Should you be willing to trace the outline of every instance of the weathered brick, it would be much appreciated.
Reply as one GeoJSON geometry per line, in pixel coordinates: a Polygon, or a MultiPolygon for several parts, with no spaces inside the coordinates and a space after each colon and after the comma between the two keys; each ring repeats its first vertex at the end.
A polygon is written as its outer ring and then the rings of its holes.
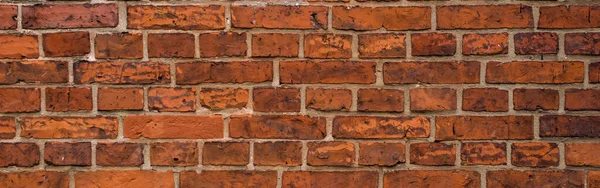
{"type": "Polygon", "coordinates": [[[451,88],[414,88],[410,90],[410,105],[411,111],[439,111],[456,110],[457,106],[457,101],[456,90],[451,88]]]}
{"type": "Polygon", "coordinates": [[[598,150],[600,144],[596,143],[565,143],[565,161],[566,165],[571,166],[600,166],[600,158],[597,157],[600,155],[600,150],[598,150]]]}
{"type": "Polygon", "coordinates": [[[153,166],[193,166],[199,164],[199,151],[197,147],[197,142],[187,141],[189,142],[170,142],[150,143],[150,161],[153,166]]]}
{"type": "Polygon", "coordinates": [[[101,170],[97,171],[91,171],[77,172],[75,175],[75,187],[95,187],[99,188],[122,187],[174,187],[175,185],[172,171],[168,171],[164,172],[151,170],[126,170],[122,171],[118,170],[101,170]]]}
{"type": "Polygon", "coordinates": [[[253,91],[253,100],[254,110],[258,111],[267,112],[300,112],[301,105],[300,90],[296,88],[255,88],[253,91]]]}
{"type": "Polygon", "coordinates": [[[39,188],[69,188],[69,172],[47,171],[24,171],[22,172],[0,172],[0,187],[32,187],[39,188]]]}
{"type": "Polygon", "coordinates": [[[38,38],[36,35],[16,34],[0,34],[0,49],[4,49],[0,51],[0,59],[15,59],[36,58],[39,56],[38,43],[38,38]]]}
{"type": "Polygon", "coordinates": [[[256,28],[279,29],[327,29],[327,23],[328,7],[322,6],[287,6],[279,5],[257,6],[252,6],[240,5],[231,7],[231,22],[233,27],[242,28],[256,28]]]}
{"type": "Polygon", "coordinates": [[[461,160],[463,165],[505,165],[507,162],[506,143],[486,142],[468,142],[466,143],[462,143],[461,152],[461,160]]]}
{"type": "Polygon", "coordinates": [[[4,117],[0,117],[0,139],[7,139],[14,138],[16,134],[16,121],[14,117],[2,116],[4,117]]]}
{"type": "Polygon", "coordinates": [[[558,6],[543,6],[539,8],[540,13],[539,17],[538,28],[549,29],[549,28],[562,29],[589,28],[595,28],[600,27],[600,6],[567,6],[562,5],[558,6]]]}
{"type": "Polygon", "coordinates": [[[360,116],[340,116],[333,119],[332,135],[336,138],[425,138],[430,136],[430,124],[429,119],[423,116],[390,117],[360,116]]]}
{"type": "Polygon", "coordinates": [[[406,161],[405,156],[405,147],[404,143],[398,142],[359,142],[359,157],[358,161],[359,165],[366,165],[389,166],[393,166],[399,163],[403,163],[406,161]]]}
{"type": "MultiPolygon", "coordinates": [[[[0,143],[0,167],[16,166],[19,167],[31,167],[39,164],[40,160],[40,151],[38,145],[34,143],[0,143]]],[[[0,183],[2,178],[0,174],[0,183]]]]}
{"type": "Polygon", "coordinates": [[[282,182],[282,187],[286,188],[303,187],[342,187],[349,188],[372,187],[377,187],[378,183],[377,181],[378,177],[378,173],[375,171],[287,171],[283,173],[282,182]]]}
{"type": "Polygon", "coordinates": [[[343,58],[352,58],[352,36],[345,34],[316,33],[309,34],[305,35],[304,40],[304,53],[305,57],[310,58],[320,59],[343,58]]]}
{"type": "Polygon", "coordinates": [[[252,35],[252,57],[297,57],[299,52],[299,38],[300,38],[298,34],[274,33],[261,33],[252,35]]]}
{"type": "Polygon", "coordinates": [[[198,139],[219,138],[223,137],[223,129],[224,124],[221,115],[201,116],[173,115],[129,115],[124,118],[123,126],[124,126],[123,134],[127,138],[137,139],[142,137],[147,138],[181,138],[198,139]]]}
{"type": "Polygon", "coordinates": [[[302,142],[280,141],[273,141],[271,142],[264,142],[254,143],[254,165],[275,166],[300,166],[302,163],[302,142]]]}
{"type": "Polygon", "coordinates": [[[513,143],[512,148],[511,161],[514,166],[539,167],[545,167],[558,166],[559,160],[559,149],[557,143],[537,142],[527,142],[523,143],[513,143]]]}
{"type": "Polygon", "coordinates": [[[412,51],[412,56],[453,56],[456,52],[457,41],[455,36],[450,33],[414,33],[411,35],[412,51]]]}
{"type": "Polygon", "coordinates": [[[410,160],[411,164],[440,166],[438,165],[454,165],[456,158],[456,147],[454,144],[438,143],[412,143],[410,146],[410,160]]]}
{"type": "Polygon", "coordinates": [[[196,5],[174,6],[162,6],[143,5],[139,6],[127,6],[127,29],[160,29],[167,30],[171,29],[176,30],[208,30],[225,29],[225,7],[218,5],[196,5]]]}
{"type": "Polygon", "coordinates": [[[388,62],[383,65],[383,81],[387,84],[404,84],[415,83],[438,84],[456,84],[479,83],[480,67],[480,63],[472,61],[451,61],[449,62],[388,62]]]}
{"type": "Polygon", "coordinates": [[[399,58],[406,57],[406,46],[405,42],[406,34],[381,33],[377,33],[375,34],[364,34],[358,35],[358,49],[360,58],[399,58]]]}
{"type": "Polygon", "coordinates": [[[559,106],[559,93],[557,90],[549,89],[527,89],[521,88],[513,90],[513,98],[514,106],[515,110],[539,110],[537,109],[546,110],[558,110],[559,106]]]}
{"type": "Polygon", "coordinates": [[[196,88],[183,88],[177,87],[175,88],[152,88],[148,89],[148,108],[151,110],[156,110],[162,112],[188,112],[196,110],[196,88]]]}
{"type": "Polygon", "coordinates": [[[487,171],[487,187],[493,188],[508,187],[580,187],[584,187],[584,171],[564,170],[560,171],[556,170],[552,171],[534,171],[530,170],[526,171],[510,170],[499,170],[495,171],[487,171]]]}
{"type": "Polygon", "coordinates": [[[113,34],[100,34],[96,36],[95,41],[95,57],[101,59],[141,59],[143,56],[143,39],[141,33],[117,33],[113,34]]]}
{"type": "Polygon", "coordinates": [[[32,112],[36,112],[40,111],[41,107],[40,90],[39,88],[0,88],[0,113],[13,113],[32,112]]]}
{"type": "Polygon", "coordinates": [[[90,37],[88,32],[64,32],[62,33],[51,33],[43,34],[43,43],[42,41],[45,56],[50,57],[61,57],[78,56],[82,56],[90,53],[90,37]]]}
{"type": "Polygon", "coordinates": [[[21,136],[27,138],[92,138],[99,139],[116,138],[118,130],[118,122],[117,118],[113,117],[95,116],[97,117],[50,117],[46,116],[44,117],[23,117],[20,122],[21,136]]]}
{"type": "Polygon", "coordinates": [[[88,28],[111,27],[116,27],[119,22],[118,8],[116,4],[47,4],[39,4],[35,5],[22,7],[22,20],[23,28],[32,29],[72,28],[88,28]]]}
{"type": "Polygon", "coordinates": [[[98,143],[96,147],[96,164],[102,166],[138,166],[142,165],[144,161],[143,150],[143,144],[139,143],[132,143],[116,142],[111,143],[98,143]]]}
{"type": "Polygon", "coordinates": [[[483,111],[494,112],[503,112],[508,111],[508,91],[500,89],[494,88],[472,88],[463,90],[462,109],[466,111],[474,111],[479,112],[483,111]]]}
{"type": "Polygon", "coordinates": [[[519,33],[514,35],[515,47],[515,53],[520,55],[543,54],[554,54],[558,53],[558,47],[559,49],[558,40],[558,36],[556,33],[544,32],[536,32],[534,33],[519,33]]]}
{"type": "Polygon", "coordinates": [[[308,150],[307,159],[307,164],[313,166],[350,166],[354,163],[355,155],[354,157],[355,151],[354,144],[348,142],[336,141],[331,142],[311,142],[307,143],[308,150]]]}
{"type": "Polygon", "coordinates": [[[487,55],[508,54],[508,33],[487,33],[483,34],[477,33],[472,34],[467,34],[463,35],[462,49],[462,53],[466,55],[487,55]]]}
{"type": "Polygon", "coordinates": [[[436,140],[485,140],[489,139],[508,140],[512,140],[533,139],[533,116],[438,116],[436,119],[436,140]]]}
{"type": "Polygon", "coordinates": [[[588,188],[599,188],[600,186],[600,172],[598,171],[589,171],[587,175],[587,182],[588,188]]]}
{"type": "Polygon", "coordinates": [[[306,108],[311,109],[323,111],[346,111],[350,110],[352,103],[352,94],[351,90],[345,89],[314,88],[312,87],[306,89],[306,108]]]}
{"type": "Polygon", "coordinates": [[[224,32],[217,33],[208,33],[200,34],[199,39],[199,48],[201,57],[223,57],[246,56],[247,50],[246,37],[246,33],[224,32]]]}
{"type": "Polygon", "coordinates": [[[273,63],[266,61],[242,61],[240,62],[199,62],[177,63],[176,68],[176,80],[177,84],[188,84],[211,83],[242,83],[251,82],[255,83],[271,81],[273,78],[273,63]]]}
{"type": "Polygon", "coordinates": [[[575,111],[580,110],[596,110],[596,111],[600,110],[600,101],[596,100],[600,98],[600,89],[567,89],[565,92],[565,110],[571,110],[575,111]]]}
{"type": "Polygon", "coordinates": [[[107,84],[161,84],[170,83],[171,77],[169,70],[169,65],[164,63],[148,62],[138,62],[134,63],[128,62],[90,62],[82,61],[74,64],[74,82],[80,84],[98,83],[107,84]]]}
{"type": "Polygon", "coordinates": [[[336,84],[349,83],[362,84],[375,83],[375,74],[376,62],[346,61],[288,61],[280,63],[280,82],[284,84],[315,84],[319,83],[326,84],[336,84]]]}
{"type": "Polygon", "coordinates": [[[220,110],[232,108],[240,109],[246,107],[249,99],[249,93],[247,89],[237,88],[202,88],[200,92],[199,100],[202,107],[207,108],[213,110],[220,110]]]}
{"type": "Polygon", "coordinates": [[[92,92],[91,88],[60,87],[54,88],[46,88],[46,110],[55,112],[78,111],[88,111],[92,110],[92,92]]]}
{"type": "Polygon", "coordinates": [[[600,137],[600,120],[600,116],[585,116],[563,115],[548,115],[540,117],[540,137],[582,137],[595,138],[600,137]]]}
{"type": "Polygon", "coordinates": [[[436,17],[437,15],[437,29],[493,29],[506,28],[510,29],[515,28],[532,28],[534,23],[532,7],[523,5],[473,5],[471,6],[460,5],[446,6],[437,7],[436,17]]]}
{"type": "Polygon", "coordinates": [[[358,95],[357,104],[359,111],[384,112],[404,112],[404,90],[388,89],[359,89],[357,95],[358,95]]]}
{"type": "Polygon", "coordinates": [[[220,187],[277,187],[277,171],[243,171],[239,170],[231,171],[222,171],[204,170],[200,173],[192,171],[182,172],[180,174],[180,187],[191,188],[220,187]]]}
{"type": "Polygon", "coordinates": [[[44,156],[44,160],[48,165],[63,166],[90,166],[92,158],[91,149],[91,143],[87,142],[46,142],[45,145],[44,156]]]}
{"type": "Polygon", "coordinates": [[[35,60],[31,61],[21,61],[0,63],[0,84],[13,84],[21,82],[30,83],[66,83],[69,81],[68,62],[64,61],[50,61],[35,60]]]}
{"type": "Polygon", "coordinates": [[[247,142],[208,142],[204,143],[202,160],[202,164],[207,165],[232,165],[243,166],[248,164],[250,156],[249,157],[250,144],[247,142]]]}
{"type": "Polygon", "coordinates": [[[592,83],[600,83],[600,62],[597,62],[589,64],[589,73],[588,71],[589,77],[589,82],[592,83]]]}
{"type": "Polygon", "coordinates": [[[486,81],[488,83],[501,83],[505,84],[514,83],[525,84],[529,83],[546,84],[555,84],[578,83],[583,82],[584,70],[583,62],[518,62],[508,62],[504,63],[500,62],[488,62],[487,66],[486,81]]]}
{"type": "Polygon", "coordinates": [[[181,33],[163,33],[161,34],[148,34],[147,44],[148,52],[148,57],[165,58],[193,58],[195,53],[195,38],[193,34],[181,33]]]}
{"type": "Polygon", "coordinates": [[[230,127],[230,136],[233,138],[253,138],[276,139],[274,138],[283,139],[321,139],[325,137],[326,131],[326,122],[324,118],[304,116],[282,115],[266,115],[262,116],[254,115],[232,115],[229,125],[230,127]]]}
{"type": "Polygon", "coordinates": [[[565,36],[565,53],[568,55],[600,55],[600,33],[566,33],[565,36]]]}
{"type": "Polygon", "coordinates": [[[112,88],[104,87],[98,89],[98,110],[106,111],[117,110],[142,110],[144,107],[144,93],[143,88],[112,88]]]}
{"type": "Polygon", "coordinates": [[[396,188],[397,187],[422,187],[439,186],[455,188],[461,187],[464,188],[475,188],[480,187],[480,174],[475,171],[453,170],[399,170],[397,171],[390,171],[385,173],[383,180],[384,187],[396,188]]]}
{"type": "Polygon", "coordinates": [[[332,24],[333,28],[347,30],[375,30],[383,28],[387,30],[423,30],[431,28],[431,7],[358,7],[334,6],[332,12],[332,24]]]}
{"type": "Polygon", "coordinates": [[[0,30],[16,29],[17,27],[17,11],[18,7],[15,5],[4,5],[0,6],[0,30]]]}

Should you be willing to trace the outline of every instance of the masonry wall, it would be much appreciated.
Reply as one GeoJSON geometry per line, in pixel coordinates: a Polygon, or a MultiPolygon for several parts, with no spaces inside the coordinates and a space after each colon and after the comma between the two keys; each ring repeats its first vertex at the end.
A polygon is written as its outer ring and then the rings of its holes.
{"type": "Polygon", "coordinates": [[[89,187],[151,187],[172,188],[217,187],[380,187],[600,187],[600,61],[600,2],[589,0],[469,0],[424,1],[414,0],[377,1],[363,0],[329,0],[305,2],[210,1],[206,0],[176,1],[42,1],[1,1],[0,9],[0,187],[84,188],[89,187]]]}

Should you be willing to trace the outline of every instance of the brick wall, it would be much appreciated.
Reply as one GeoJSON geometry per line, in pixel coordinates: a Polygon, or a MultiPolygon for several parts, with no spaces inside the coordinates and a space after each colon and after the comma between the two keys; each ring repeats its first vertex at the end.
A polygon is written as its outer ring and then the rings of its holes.
{"type": "Polygon", "coordinates": [[[187,1],[56,1],[52,0],[24,1],[0,1],[0,187],[84,188],[141,187],[182,188],[209,187],[581,187],[600,187],[600,48],[600,2],[591,0],[429,0],[311,0],[307,2],[272,2],[191,0],[187,1]]]}

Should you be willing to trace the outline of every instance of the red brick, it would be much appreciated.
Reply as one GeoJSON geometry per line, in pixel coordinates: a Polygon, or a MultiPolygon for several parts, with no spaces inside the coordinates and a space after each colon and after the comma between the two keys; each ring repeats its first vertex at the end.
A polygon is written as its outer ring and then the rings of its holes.
{"type": "Polygon", "coordinates": [[[240,61],[238,62],[199,62],[177,63],[176,67],[176,80],[177,84],[188,84],[211,83],[242,83],[251,82],[255,83],[271,81],[273,78],[273,63],[266,61],[240,61]]]}
{"type": "Polygon", "coordinates": [[[320,88],[316,88],[310,87],[312,88],[307,88],[306,93],[306,108],[311,109],[323,111],[349,111],[351,107],[352,103],[352,94],[351,90],[347,89],[338,89],[320,88]]]}
{"type": "Polygon", "coordinates": [[[31,6],[22,6],[22,20],[23,28],[30,29],[41,29],[64,28],[88,28],[111,27],[116,27],[119,22],[118,8],[116,4],[61,4],[51,5],[38,4],[31,6]]]}
{"type": "Polygon", "coordinates": [[[508,187],[584,187],[584,171],[564,170],[560,171],[556,170],[550,171],[534,171],[530,170],[526,171],[510,170],[500,170],[496,171],[487,171],[487,187],[493,188],[508,187]]]}
{"type": "Polygon", "coordinates": [[[127,6],[127,29],[140,29],[189,30],[208,30],[225,29],[225,7],[218,5],[196,5],[174,6],[163,6],[142,5],[138,6],[127,6]]]}
{"type": "Polygon", "coordinates": [[[225,32],[220,32],[218,33],[206,33],[200,34],[199,39],[199,48],[201,57],[223,57],[246,56],[247,51],[246,33],[225,32]]]}
{"type": "Polygon", "coordinates": [[[410,90],[410,105],[411,111],[439,111],[456,110],[457,106],[457,101],[456,90],[451,88],[414,88],[410,90]]]}
{"type": "Polygon", "coordinates": [[[450,33],[415,33],[411,35],[412,51],[412,56],[453,56],[456,52],[457,41],[455,36],[450,33]]]}
{"type": "Polygon", "coordinates": [[[512,140],[533,139],[533,116],[438,116],[436,119],[436,140],[489,140],[493,139],[500,140],[512,140]]]}
{"type": "Polygon", "coordinates": [[[561,5],[559,6],[543,6],[539,8],[540,13],[539,18],[538,28],[542,28],[546,29],[548,28],[565,29],[572,28],[570,29],[579,28],[595,28],[600,27],[600,6],[567,6],[561,5]]]}
{"type": "Polygon", "coordinates": [[[125,137],[135,139],[143,137],[146,138],[181,138],[198,139],[219,138],[223,138],[223,128],[224,124],[221,115],[203,116],[171,115],[157,115],[153,116],[149,115],[129,115],[124,118],[123,124],[124,128],[123,133],[125,137]]]}
{"type": "Polygon", "coordinates": [[[142,110],[144,106],[144,92],[142,88],[112,88],[104,87],[98,89],[98,110],[110,111],[111,110],[142,110]]]}
{"type": "Polygon", "coordinates": [[[355,155],[355,151],[354,144],[349,142],[335,141],[333,142],[311,142],[307,143],[308,150],[307,159],[307,164],[311,166],[350,166],[354,163],[355,155]]]}
{"type": "Polygon", "coordinates": [[[297,57],[299,52],[299,38],[300,38],[298,34],[276,33],[261,33],[252,35],[252,57],[297,57]]]}
{"type": "Polygon", "coordinates": [[[0,172],[0,187],[18,187],[53,188],[69,188],[69,172],[47,171],[22,171],[20,172],[0,172]]]}
{"type": "Polygon", "coordinates": [[[434,187],[438,186],[454,188],[476,188],[480,187],[480,174],[475,171],[453,170],[399,170],[397,171],[393,171],[385,172],[383,180],[384,187],[388,188],[403,187],[434,187]]]}
{"type": "Polygon", "coordinates": [[[474,5],[472,6],[457,5],[453,6],[442,6],[437,8],[437,29],[490,29],[509,28],[507,29],[516,28],[533,28],[534,23],[532,7],[521,5],[474,5]]]}
{"type": "Polygon", "coordinates": [[[454,144],[438,143],[412,143],[410,146],[410,160],[411,164],[440,166],[443,165],[454,165],[456,158],[456,147],[454,144]]]}
{"type": "Polygon", "coordinates": [[[448,62],[388,62],[383,65],[383,81],[387,84],[404,84],[415,83],[438,84],[456,84],[479,83],[480,67],[480,63],[472,61],[450,61],[448,62]]]}
{"type": "Polygon", "coordinates": [[[254,165],[275,166],[300,166],[302,163],[302,142],[273,141],[271,142],[266,142],[254,143],[254,165]]]}
{"type": "Polygon", "coordinates": [[[208,142],[204,143],[202,160],[202,164],[207,165],[232,165],[243,166],[248,164],[250,156],[249,157],[250,144],[246,142],[208,142]]]}
{"type": "Polygon", "coordinates": [[[242,28],[257,28],[280,29],[327,29],[327,23],[328,7],[322,6],[285,6],[279,5],[257,6],[236,5],[231,7],[231,22],[233,27],[242,28]]]}
{"type": "Polygon", "coordinates": [[[462,52],[466,55],[487,55],[508,54],[508,33],[486,33],[482,34],[478,33],[468,34],[463,35],[462,52]]]}
{"type": "Polygon", "coordinates": [[[463,90],[462,109],[466,111],[474,111],[479,112],[483,111],[494,112],[503,112],[508,111],[508,91],[495,88],[471,88],[463,90]]]}
{"type": "Polygon", "coordinates": [[[425,138],[430,136],[430,124],[429,119],[423,116],[388,117],[362,116],[340,116],[333,119],[332,135],[336,138],[425,138]]]}
{"type": "Polygon", "coordinates": [[[39,88],[0,88],[0,113],[15,113],[32,112],[36,112],[40,111],[41,107],[40,90],[39,88]]]}
{"type": "Polygon", "coordinates": [[[431,7],[358,7],[334,6],[332,12],[332,22],[333,28],[347,30],[377,30],[383,28],[387,30],[423,30],[431,28],[431,7]]]}
{"type": "Polygon", "coordinates": [[[600,166],[600,158],[597,157],[600,155],[600,150],[598,150],[600,143],[565,143],[565,163],[569,166],[600,166]]]}
{"type": "Polygon", "coordinates": [[[50,57],[61,57],[78,56],[82,56],[90,53],[90,38],[89,33],[85,32],[65,32],[63,33],[53,33],[43,34],[43,47],[45,56],[50,57]]]}
{"type": "Polygon", "coordinates": [[[587,175],[587,182],[588,188],[599,188],[600,186],[600,172],[598,171],[589,171],[587,175]]]}
{"type": "Polygon", "coordinates": [[[221,187],[277,187],[277,171],[243,171],[239,170],[231,171],[222,171],[204,170],[200,173],[192,171],[182,172],[180,174],[180,187],[190,188],[221,187]]]}
{"type": "Polygon", "coordinates": [[[512,154],[511,161],[514,166],[539,167],[545,167],[558,166],[559,160],[559,149],[557,143],[535,142],[527,142],[523,143],[512,143],[512,154]]]}
{"type": "Polygon", "coordinates": [[[233,138],[252,138],[275,139],[321,139],[325,137],[326,131],[326,122],[324,118],[304,116],[282,115],[266,115],[262,116],[254,115],[232,115],[229,125],[230,127],[230,136],[233,138]]]}
{"type": "Polygon", "coordinates": [[[92,110],[92,92],[91,88],[60,87],[54,88],[46,88],[46,110],[54,112],[79,111],[88,111],[92,110]]]}
{"type": "Polygon", "coordinates": [[[375,34],[364,34],[358,35],[358,49],[360,58],[399,58],[406,57],[406,51],[405,42],[406,34],[381,33],[377,33],[375,34]]]}
{"type": "Polygon", "coordinates": [[[69,81],[68,62],[64,61],[50,61],[35,60],[31,61],[21,61],[0,63],[0,84],[13,84],[21,82],[30,83],[66,83],[69,81]]]}
{"type": "Polygon", "coordinates": [[[282,187],[286,188],[305,187],[341,187],[350,188],[373,187],[377,187],[378,183],[378,173],[375,171],[287,171],[283,173],[282,183],[282,187]]]}
{"type": "Polygon", "coordinates": [[[389,166],[393,166],[399,163],[404,163],[406,159],[405,158],[405,147],[404,143],[396,142],[359,142],[359,157],[358,161],[359,165],[366,165],[389,166]]]}
{"type": "Polygon", "coordinates": [[[404,112],[404,91],[400,90],[390,89],[359,89],[358,92],[358,97],[357,101],[358,111],[383,112],[404,112]]]}
{"type": "Polygon", "coordinates": [[[152,58],[152,57],[161,58],[170,58],[174,57],[183,58],[193,58],[195,53],[195,39],[193,34],[181,33],[165,33],[161,34],[148,34],[147,44],[148,48],[148,56],[152,58]]]}
{"type": "Polygon", "coordinates": [[[212,110],[222,110],[232,108],[240,109],[246,107],[249,99],[249,92],[247,89],[239,88],[202,88],[199,98],[201,106],[212,110]]]}
{"type": "Polygon", "coordinates": [[[538,32],[534,33],[519,33],[514,35],[515,47],[515,53],[520,55],[543,54],[554,54],[558,53],[558,36],[556,33],[544,32],[538,32]]]}
{"type": "Polygon", "coordinates": [[[175,88],[152,88],[148,89],[148,108],[151,110],[156,110],[162,112],[188,112],[196,110],[196,88],[183,88],[177,87],[175,88]]]}
{"type": "Polygon", "coordinates": [[[600,62],[597,62],[589,64],[589,73],[588,71],[589,77],[589,82],[592,83],[600,83],[600,62]]]}
{"type": "Polygon", "coordinates": [[[101,116],[91,117],[51,117],[45,116],[43,117],[22,117],[20,122],[21,136],[27,138],[82,138],[99,139],[116,138],[118,130],[118,120],[114,117],[105,117],[101,116]]]}
{"type": "Polygon", "coordinates": [[[600,33],[566,33],[565,36],[565,53],[568,55],[600,55],[600,33]]]}
{"type": "Polygon", "coordinates": [[[0,59],[15,59],[36,58],[39,56],[38,43],[38,38],[36,35],[14,34],[0,34],[0,49],[4,49],[0,53],[0,59]]]}
{"type": "Polygon", "coordinates": [[[139,143],[130,143],[116,142],[114,143],[98,143],[96,147],[96,164],[102,166],[139,166],[144,163],[143,148],[143,144],[139,143]]]}
{"type": "Polygon", "coordinates": [[[600,100],[596,100],[600,98],[600,89],[567,89],[565,92],[565,109],[574,111],[587,110],[594,110],[596,111],[600,110],[600,100]]]}
{"type": "Polygon", "coordinates": [[[46,142],[45,145],[44,156],[44,160],[48,165],[61,166],[90,166],[92,158],[91,149],[91,143],[87,142],[46,142]]]}
{"type": "Polygon", "coordinates": [[[35,166],[39,164],[40,156],[40,151],[38,145],[34,143],[0,143],[0,167],[16,166],[19,167],[30,167],[35,166]]]}
{"type": "Polygon", "coordinates": [[[461,160],[463,165],[505,165],[507,162],[506,143],[485,142],[468,142],[466,143],[462,143],[461,152],[461,160]]]}
{"type": "Polygon", "coordinates": [[[15,5],[4,5],[0,6],[0,30],[16,29],[17,27],[17,11],[18,7],[15,5]]]}
{"type": "Polygon", "coordinates": [[[319,83],[326,84],[338,84],[347,83],[364,84],[375,83],[376,78],[375,75],[376,62],[345,61],[289,61],[280,63],[280,82],[284,84],[315,84],[319,83]]]}
{"type": "Polygon", "coordinates": [[[81,84],[99,83],[106,84],[161,84],[170,83],[171,77],[169,70],[169,65],[164,63],[148,62],[88,62],[82,61],[74,64],[74,83],[81,84]]]}
{"type": "Polygon", "coordinates": [[[540,137],[581,137],[596,138],[600,137],[600,126],[596,126],[600,124],[600,116],[584,116],[562,115],[548,115],[540,117],[540,137]]]}
{"type": "Polygon", "coordinates": [[[3,116],[5,117],[0,117],[0,139],[10,139],[15,137],[16,133],[16,122],[14,117],[3,116]]]}
{"type": "Polygon", "coordinates": [[[150,143],[150,161],[153,166],[193,166],[199,164],[199,151],[196,142],[168,142],[150,143]]]}
{"type": "Polygon", "coordinates": [[[316,33],[305,34],[304,41],[304,51],[305,57],[310,58],[320,59],[343,58],[352,58],[352,36],[345,34],[316,33]]]}
{"type": "Polygon", "coordinates": [[[497,62],[488,62],[487,67],[486,82],[498,84],[501,83],[506,84],[513,83],[525,84],[529,83],[546,84],[555,84],[578,83],[584,82],[584,66],[582,62],[514,62],[509,62],[505,63],[497,62]]]}
{"type": "Polygon", "coordinates": [[[151,170],[146,170],[142,171],[138,170],[127,170],[123,171],[117,170],[102,170],[98,171],[91,171],[77,172],[75,175],[75,187],[95,187],[99,188],[122,187],[175,187],[174,183],[173,172],[169,171],[164,172],[151,170]]]}
{"type": "Polygon", "coordinates": [[[546,110],[558,110],[559,104],[559,93],[557,90],[549,89],[528,89],[520,88],[513,91],[513,95],[514,106],[515,110],[539,110],[537,109],[546,110]]]}
{"type": "Polygon", "coordinates": [[[299,112],[301,107],[300,89],[295,88],[255,88],[253,91],[253,100],[254,110],[264,112],[299,112]]]}
{"type": "Polygon", "coordinates": [[[96,36],[95,41],[95,57],[101,59],[141,59],[143,56],[143,39],[141,33],[117,33],[113,34],[100,34],[96,36]]]}

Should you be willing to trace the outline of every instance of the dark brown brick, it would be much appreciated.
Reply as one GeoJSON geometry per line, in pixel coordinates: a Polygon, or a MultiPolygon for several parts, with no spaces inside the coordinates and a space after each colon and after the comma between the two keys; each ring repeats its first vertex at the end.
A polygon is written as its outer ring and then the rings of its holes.
{"type": "Polygon", "coordinates": [[[533,116],[436,116],[436,140],[492,140],[514,140],[533,139],[533,116]]]}
{"type": "Polygon", "coordinates": [[[438,143],[412,143],[410,146],[410,160],[411,164],[426,165],[440,166],[441,165],[454,165],[456,158],[456,147],[454,144],[438,143]]]}
{"type": "Polygon", "coordinates": [[[404,91],[400,90],[392,89],[359,89],[358,92],[357,106],[359,111],[384,112],[404,112],[404,91]]]}
{"type": "Polygon", "coordinates": [[[143,144],[139,143],[123,143],[118,142],[114,143],[99,143],[96,147],[96,164],[103,166],[137,166],[142,165],[144,161],[143,150],[143,144]]]}
{"type": "Polygon", "coordinates": [[[468,84],[479,83],[480,67],[480,63],[472,61],[452,61],[448,62],[389,62],[384,64],[383,69],[383,81],[387,84],[409,84],[414,83],[437,84],[468,84]]]}
{"type": "Polygon", "coordinates": [[[462,143],[461,152],[461,160],[463,165],[505,165],[507,162],[506,143],[486,142],[468,142],[466,143],[462,143]]]}
{"type": "MultiPolygon", "coordinates": [[[[0,167],[16,166],[19,167],[31,167],[39,164],[40,160],[40,151],[38,145],[34,143],[0,143],[0,167]]],[[[2,177],[0,181],[1,182],[2,177]]]]}
{"type": "Polygon", "coordinates": [[[411,35],[412,49],[412,56],[453,56],[456,52],[456,42],[457,44],[456,38],[453,34],[449,33],[415,33],[411,35]]]}
{"type": "Polygon", "coordinates": [[[483,111],[494,112],[503,112],[508,111],[508,91],[495,88],[471,88],[463,90],[462,109],[466,111],[474,111],[479,112],[483,111]]]}
{"type": "Polygon", "coordinates": [[[255,88],[253,91],[253,98],[254,110],[258,111],[267,112],[299,112],[301,107],[300,90],[296,88],[255,88]]]}
{"type": "Polygon", "coordinates": [[[325,137],[326,131],[326,122],[324,118],[304,116],[284,115],[265,115],[261,116],[257,115],[235,115],[231,117],[230,123],[230,136],[233,138],[245,138],[284,139],[321,139],[325,137]]]}
{"type": "Polygon", "coordinates": [[[558,110],[559,104],[559,93],[557,90],[549,89],[526,89],[523,88],[519,89],[515,89],[513,92],[513,98],[514,106],[515,110],[558,110]]]}
{"type": "Polygon", "coordinates": [[[558,166],[559,162],[559,149],[557,143],[535,142],[527,142],[523,143],[512,143],[512,148],[511,161],[514,166],[541,167],[545,167],[558,166]]]}
{"type": "Polygon", "coordinates": [[[558,53],[558,36],[556,33],[544,32],[538,32],[534,33],[519,33],[514,35],[515,47],[515,53],[520,55],[543,54],[554,54],[558,53]]]}
{"type": "Polygon", "coordinates": [[[91,153],[91,143],[87,142],[46,142],[45,145],[44,156],[44,160],[48,165],[63,166],[90,166],[92,158],[91,153]]]}
{"type": "Polygon", "coordinates": [[[399,163],[403,163],[406,161],[405,156],[405,144],[400,142],[366,142],[359,142],[359,157],[358,161],[359,165],[365,165],[369,166],[373,165],[382,166],[393,166],[399,163]]]}
{"type": "Polygon", "coordinates": [[[249,155],[250,144],[246,142],[208,142],[204,143],[202,160],[202,164],[207,165],[232,165],[243,166],[248,164],[250,156],[249,155]]]}
{"type": "Polygon", "coordinates": [[[346,61],[326,61],[322,62],[318,61],[289,61],[280,63],[280,82],[284,84],[338,84],[347,83],[364,84],[375,83],[376,79],[375,74],[376,62],[346,61]]]}
{"type": "Polygon", "coordinates": [[[193,166],[199,164],[199,150],[197,146],[197,142],[187,141],[189,142],[168,142],[150,143],[150,161],[153,166],[193,166]]]}
{"type": "Polygon", "coordinates": [[[339,116],[334,118],[333,122],[332,135],[336,138],[425,138],[430,136],[430,123],[429,119],[423,116],[388,117],[358,116],[339,116]]]}
{"type": "Polygon", "coordinates": [[[274,141],[272,142],[266,142],[254,143],[254,165],[275,166],[298,166],[302,165],[302,142],[280,141],[274,141]]]}

